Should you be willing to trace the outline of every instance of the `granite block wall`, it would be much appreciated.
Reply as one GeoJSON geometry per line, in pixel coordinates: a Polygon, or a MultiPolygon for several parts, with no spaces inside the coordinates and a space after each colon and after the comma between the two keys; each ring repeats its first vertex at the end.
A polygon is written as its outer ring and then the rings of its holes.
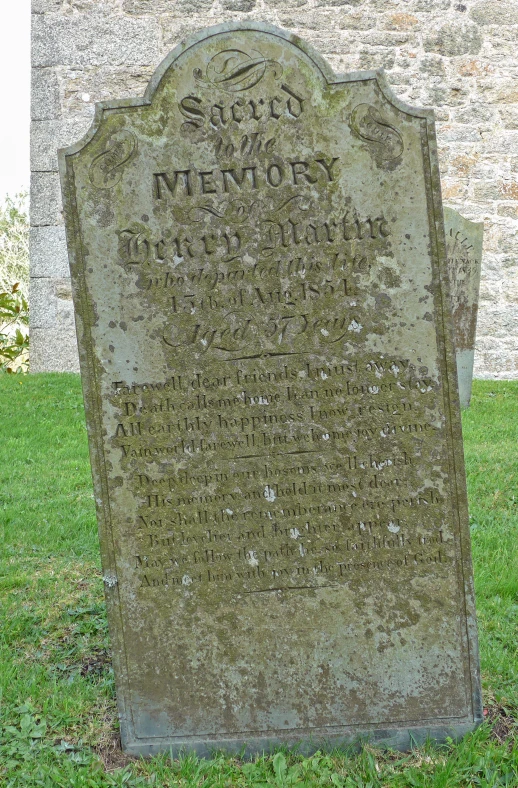
{"type": "Polygon", "coordinates": [[[296,33],[313,44],[338,72],[383,67],[395,93],[410,104],[435,108],[436,114],[444,202],[468,218],[486,223],[475,366],[475,377],[518,379],[518,3],[514,0],[253,0],[32,0],[32,13],[31,276],[31,371],[76,371],[78,366],[56,155],[57,148],[77,141],[90,125],[96,101],[142,95],[155,67],[183,37],[200,28],[230,20],[250,19],[267,21],[296,33]]]}

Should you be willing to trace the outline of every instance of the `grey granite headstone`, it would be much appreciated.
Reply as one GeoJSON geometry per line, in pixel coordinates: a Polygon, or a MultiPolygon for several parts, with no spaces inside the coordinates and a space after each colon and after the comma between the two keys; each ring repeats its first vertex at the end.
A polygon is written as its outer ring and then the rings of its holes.
{"type": "Polygon", "coordinates": [[[459,392],[461,408],[469,407],[471,397],[480,281],[484,223],[470,221],[453,209],[444,207],[447,259],[450,281],[459,392]]]}
{"type": "Polygon", "coordinates": [[[207,29],[181,45],[160,66],[143,99],[99,104],[90,133],[78,144],[59,153],[80,354],[123,745],[130,754],[223,748],[255,752],[280,742],[300,743],[305,751],[365,738],[403,748],[430,735],[438,739],[472,730],[481,714],[465,478],[455,375],[448,281],[432,112],[407,107],[392,94],[381,74],[369,72],[339,76],[299,38],[267,25],[248,23],[207,29]]]}

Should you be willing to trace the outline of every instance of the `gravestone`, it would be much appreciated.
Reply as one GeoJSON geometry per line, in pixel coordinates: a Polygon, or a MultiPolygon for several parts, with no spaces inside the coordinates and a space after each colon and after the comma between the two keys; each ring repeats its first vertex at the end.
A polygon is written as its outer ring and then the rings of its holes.
{"type": "Polygon", "coordinates": [[[459,393],[461,408],[468,408],[470,404],[472,385],[481,267],[484,222],[471,222],[453,209],[445,207],[444,212],[447,260],[450,282],[459,393]]]}
{"type": "Polygon", "coordinates": [[[338,77],[301,39],[265,24],[245,23],[207,29],[175,49],[159,68],[143,98],[99,104],[91,131],[78,144],[59,153],[82,374],[123,747],[135,755],[189,748],[205,754],[215,747],[256,752],[277,743],[300,743],[305,751],[365,738],[403,748],[430,735],[438,739],[472,730],[481,714],[466,492],[454,362],[447,270],[432,113],[408,107],[392,95],[381,74],[366,72],[338,77]]]}

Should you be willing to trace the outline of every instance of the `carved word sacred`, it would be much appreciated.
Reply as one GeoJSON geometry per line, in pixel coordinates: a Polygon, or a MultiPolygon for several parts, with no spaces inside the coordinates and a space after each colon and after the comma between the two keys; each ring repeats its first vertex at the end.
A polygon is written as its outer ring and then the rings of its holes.
{"type": "Polygon", "coordinates": [[[469,408],[472,386],[478,308],[484,226],[482,222],[473,222],[465,218],[455,210],[444,207],[447,260],[450,281],[459,392],[461,408],[469,408]]]}
{"type": "Polygon", "coordinates": [[[449,392],[455,384],[451,315],[444,311],[444,235],[431,112],[409,108],[393,96],[381,75],[371,72],[339,79],[310,47],[274,27],[249,23],[205,30],[174,51],[159,68],[143,99],[100,105],[88,137],[60,155],[79,344],[123,744],[128,753],[212,749],[260,751],[274,743],[299,743],[307,750],[367,737],[402,748],[429,735],[439,739],[470,730],[481,718],[466,495],[459,413],[449,392]]]}

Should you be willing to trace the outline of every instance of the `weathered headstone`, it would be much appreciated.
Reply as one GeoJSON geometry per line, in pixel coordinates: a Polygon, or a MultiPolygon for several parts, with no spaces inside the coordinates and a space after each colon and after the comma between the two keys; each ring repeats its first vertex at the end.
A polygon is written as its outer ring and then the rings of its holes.
{"type": "Polygon", "coordinates": [[[374,71],[339,77],[300,39],[267,25],[248,23],[208,29],[177,48],[160,67],[143,99],[101,104],[89,135],[60,156],[78,335],[123,742],[128,753],[220,748],[258,750],[277,742],[302,742],[307,750],[364,736],[402,748],[427,736],[459,735],[473,728],[481,716],[466,493],[459,413],[448,387],[454,364],[447,270],[432,113],[404,106],[374,71]]]}
{"type": "Polygon", "coordinates": [[[480,281],[484,222],[471,222],[453,209],[445,207],[444,212],[447,260],[450,282],[459,392],[461,408],[469,407],[471,397],[480,281]]]}

